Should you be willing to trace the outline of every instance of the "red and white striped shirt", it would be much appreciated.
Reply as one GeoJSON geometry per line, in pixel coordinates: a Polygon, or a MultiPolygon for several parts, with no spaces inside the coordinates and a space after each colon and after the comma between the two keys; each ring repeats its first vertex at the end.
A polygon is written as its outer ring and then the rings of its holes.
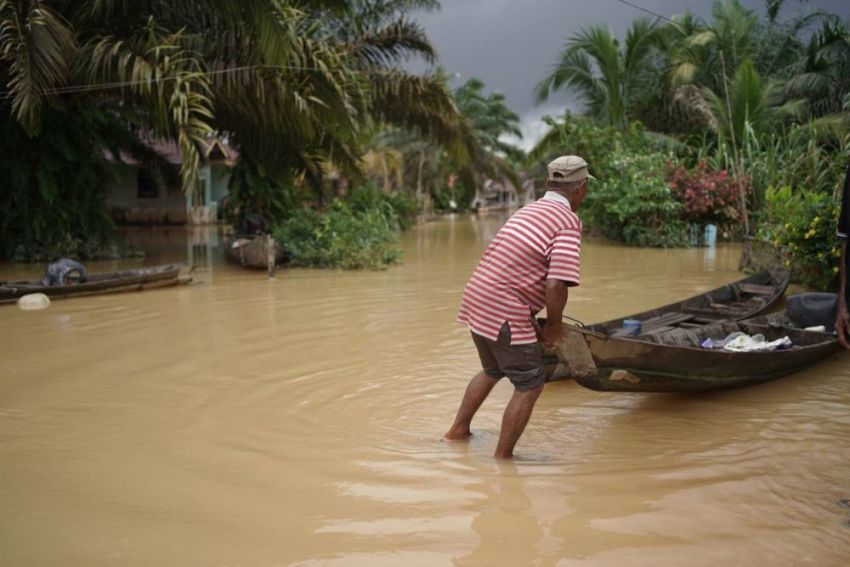
{"type": "Polygon", "coordinates": [[[466,324],[472,332],[495,341],[502,326],[507,320],[511,331],[511,343],[515,345],[533,343],[538,341],[532,319],[545,305],[545,287],[547,278],[565,281],[570,287],[580,284],[580,267],[579,262],[582,226],[580,220],[572,210],[567,199],[549,190],[543,198],[522,208],[510,217],[491,242],[465,287],[457,321],[466,324]]]}

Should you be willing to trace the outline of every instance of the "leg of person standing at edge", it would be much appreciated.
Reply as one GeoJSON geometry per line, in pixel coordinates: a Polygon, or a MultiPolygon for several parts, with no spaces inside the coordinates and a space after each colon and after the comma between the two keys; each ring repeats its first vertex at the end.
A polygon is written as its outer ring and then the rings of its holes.
{"type": "Polygon", "coordinates": [[[534,406],[544,387],[543,383],[533,389],[523,391],[516,389],[504,412],[499,439],[494,455],[498,459],[509,459],[513,457],[513,451],[516,444],[523,432],[531,416],[534,406]]]}
{"type": "Polygon", "coordinates": [[[850,229],[850,165],[848,165],[844,183],[837,235],[841,239],[840,272],[840,285],[838,302],[837,317],[834,328],[840,343],[844,348],[850,349],[850,314],[848,314],[848,297],[850,297],[850,289],[847,284],[850,258],[847,254],[847,240],[850,229]]]}
{"type": "Polygon", "coordinates": [[[489,376],[483,370],[475,375],[468,385],[466,390],[454,422],[447,433],[444,435],[444,439],[450,441],[463,440],[472,436],[470,428],[472,419],[499,379],[489,376]]]}

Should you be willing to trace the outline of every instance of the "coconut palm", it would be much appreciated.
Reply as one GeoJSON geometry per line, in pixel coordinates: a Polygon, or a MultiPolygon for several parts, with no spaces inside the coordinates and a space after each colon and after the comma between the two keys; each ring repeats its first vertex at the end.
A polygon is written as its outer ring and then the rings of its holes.
{"type": "Polygon", "coordinates": [[[813,34],[803,56],[792,68],[793,74],[787,84],[787,92],[790,97],[803,97],[809,101],[812,117],[821,118],[823,122],[843,122],[850,111],[850,25],[844,22],[834,20],[824,22],[820,30],[813,34]]]}
{"type": "Polygon", "coordinates": [[[328,11],[322,18],[322,26],[352,56],[354,65],[368,85],[368,115],[373,122],[390,127],[410,130],[439,145],[460,162],[468,161],[476,150],[467,122],[462,119],[449,90],[445,78],[440,71],[418,75],[408,72],[403,65],[407,60],[419,58],[430,64],[435,61],[436,53],[421,25],[409,19],[408,13],[412,10],[427,10],[439,8],[439,2],[432,0],[359,0],[348,3],[344,11],[328,11]]]}
{"type": "Polygon", "coordinates": [[[708,87],[716,91],[720,90],[723,84],[744,60],[754,58],[758,48],[757,35],[758,17],[755,12],[743,7],[738,0],[720,0],[714,3],[712,11],[713,18],[710,24],[691,29],[689,34],[683,37],[671,55],[669,77],[673,87],[689,84],[695,84],[708,87]]]}
{"type": "Polygon", "coordinates": [[[680,108],[703,117],[703,125],[715,132],[725,129],[728,118],[719,121],[720,115],[729,113],[711,97],[724,97],[730,83],[734,82],[733,113],[739,115],[734,130],[742,137],[741,109],[735,110],[735,98],[739,106],[743,105],[742,93],[749,92],[750,125],[758,126],[752,113],[756,99],[769,92],[770,104],[785,104],[786,114],[800,113],[803,109],[798,99],[802,98],[801,93],[786,88],[783,95],[778,83],[790,75],[794,62],[802,56],[805,48],[799,34],[814,22],[829,16],[821,12],[804,13],[784,21],[778,18],[785,0],[767,0],[764,20],[760,20],[757,13],[742,6],[738,0],[721,0],[714,3],[712,21],[707,24],[691,16],[687,26],[682,21],[668,27],[675,39],[666,45],[666,55],[669,61],[668,82],[674,94],[673,100],[680,108]]]}
{"type": "Polygon", "coordinates": [[[461,164],[456,168],[465,187],[472,188],[482,181],[482,177],[490,177],[494,178],[507,177],[517,186],[521,184],[517,175],[515,164],[521,161],[524,157],[521,150],[508,142],[506,138],[520,139],[522,135],[519,126],[519,116],[508,107],[505,96],[500,91],[484,95],[485,85],[480,79],[473,78],[456,88],[453,95],[459,110],[469,123],[477,144],[478,150],[468,165],[461,164]]]}
{"type": "Polygon", "coordinates": [[[638,87],[645,74],[653,69],[652,60],[654,49],[660,33],[658,24],[642,18],[634,21],[629,29],[623,47],[607,27],[592,26],[571,37],[551,70],[535,88],[537,102],[544,102],[552,92],[567,88],[574,92],[586,106],[588,113],[603,122],[625,131],[632,116],[636,98],[641,94],[638,87]]]}

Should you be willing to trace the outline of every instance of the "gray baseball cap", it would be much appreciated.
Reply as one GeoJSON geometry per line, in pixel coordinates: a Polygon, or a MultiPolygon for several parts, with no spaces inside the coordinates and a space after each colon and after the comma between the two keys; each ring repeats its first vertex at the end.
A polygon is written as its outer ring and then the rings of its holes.
{"type": "Polygon", "coordinates": [[[556,182],[569,182],[580,181],[586,178],[597,179],[588,173],[588,163],[582,157],[572,155],[558,157],[547,165],[548,175],[548,180],[556,182]]]}

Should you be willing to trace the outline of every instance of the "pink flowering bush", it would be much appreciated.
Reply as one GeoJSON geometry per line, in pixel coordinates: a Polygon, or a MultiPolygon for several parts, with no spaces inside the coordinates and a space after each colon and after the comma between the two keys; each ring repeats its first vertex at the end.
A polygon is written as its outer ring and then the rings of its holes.
{"type": "MultiPolygon", "coordinates": [[[[705,163],[701,162],[692,170],[680,165],[674,167],[669,171],[668,181],[675,200],[682,204],[681,217],[685,222],[698,225],[716,224],[722,229],[727,229],[740,221],[740,205],[738,181],[725,170],[709,170],[705,163]]],[[[744,193],[749,192],[750,183],[748,178],[742,178],[744,193]]]]}

